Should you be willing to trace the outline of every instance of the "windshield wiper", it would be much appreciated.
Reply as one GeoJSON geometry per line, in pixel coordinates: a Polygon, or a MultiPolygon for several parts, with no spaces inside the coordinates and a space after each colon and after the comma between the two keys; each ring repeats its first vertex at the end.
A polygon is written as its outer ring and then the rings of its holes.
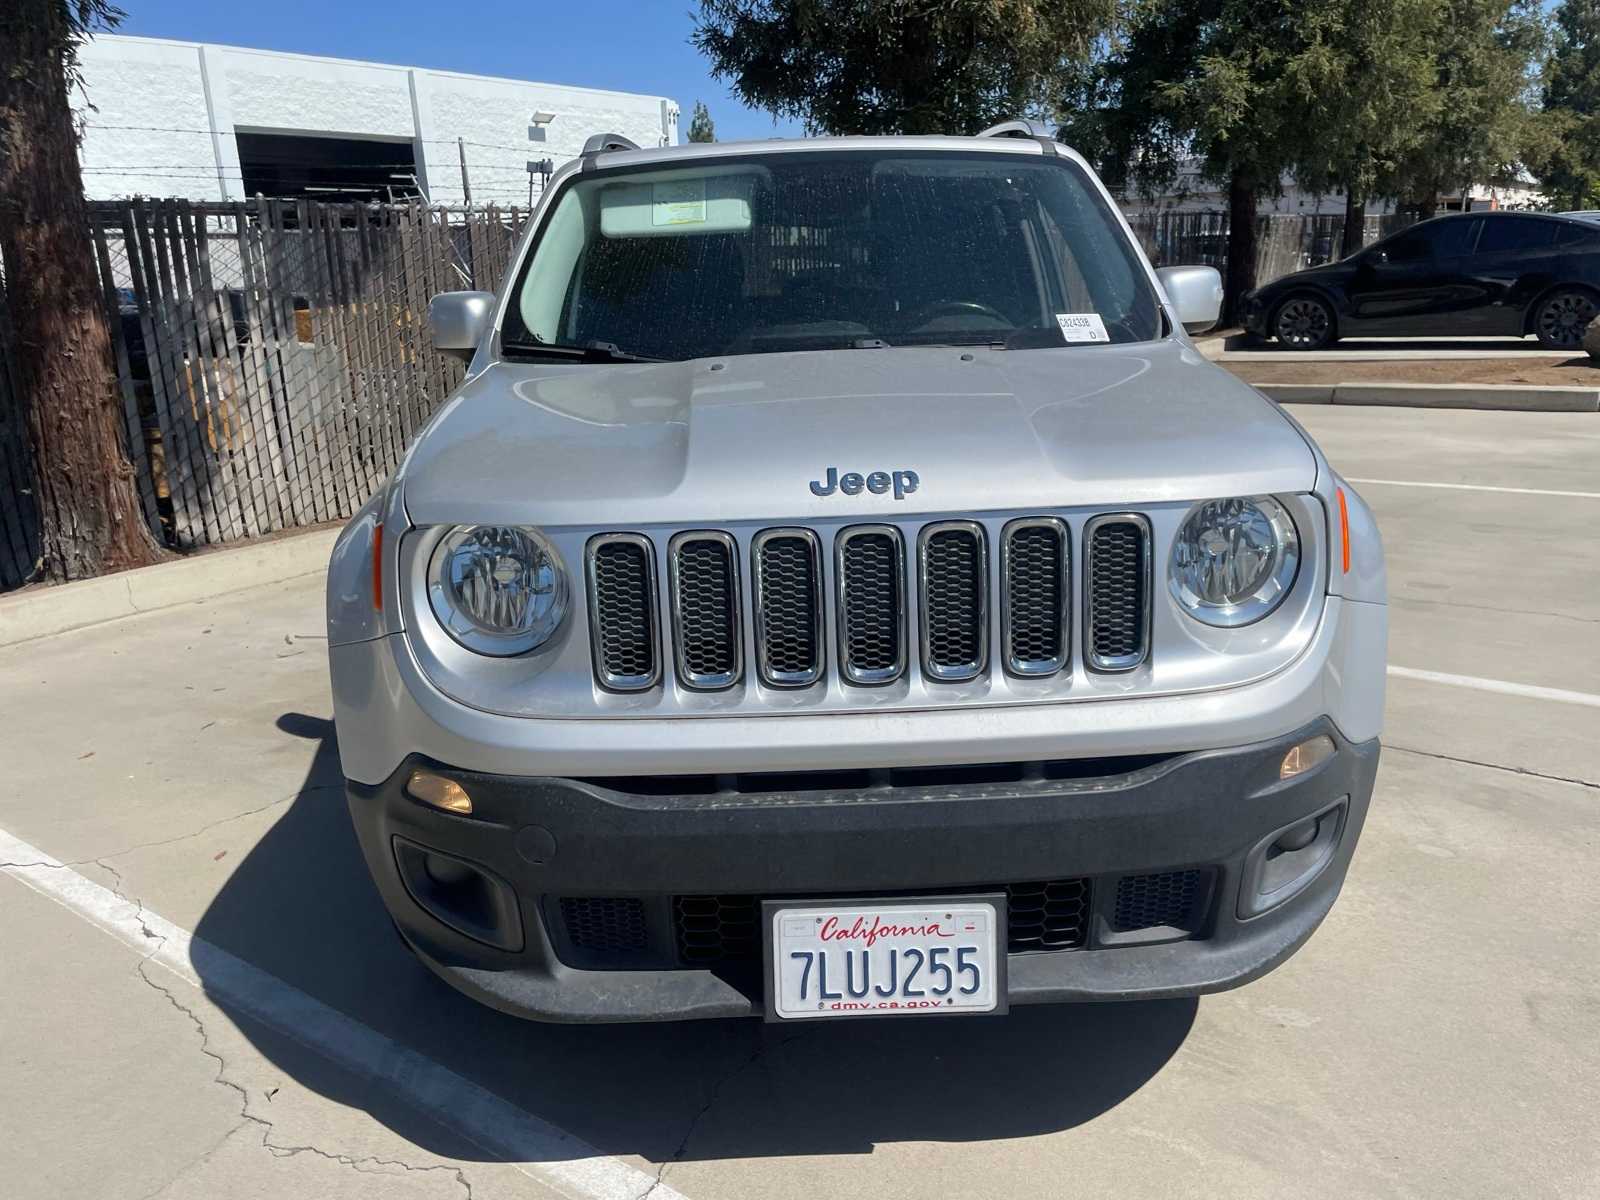
{"type": "Polygon", "coordinates": [[[519,356],[545,357],[583,361],[646,362],[660,362],[669,360],[658,357],[635,354],[624,350],[611,341],[591,340],[575,346],[562,344],[519,340],[504,340],[501,349],[508,354],[519,356]]]}

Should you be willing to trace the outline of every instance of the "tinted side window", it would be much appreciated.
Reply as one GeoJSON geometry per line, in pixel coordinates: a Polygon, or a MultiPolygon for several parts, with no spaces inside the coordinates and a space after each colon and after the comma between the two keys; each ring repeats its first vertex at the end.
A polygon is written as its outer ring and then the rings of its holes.
{"type": "Polygon", "coordinates": [[[1580,222],[1560,224],[1556,241],[1557,245],[1565,247],[1570,246],[1586,250],[1600,249],[1600,222],[1593,223],[1593,227],[1587,228],[1580,222]]]}
{"type": "Polygon", "coordinates": [[[1435,258],[1459,257],[1473,252],[1473,245],[1480,221],[1476,219],[1449,219],[1429,228],[1435,258]]]}
{"type": "Polygon", "coordinates": [[[1430,240],[1426,230],[1412,229],[1401,233],[1382,244],[1381,248],[1391,263],[1399,263],[1423,261],[1431,256],[1430,240]]]}
{"type": "Polygon", "coordinates": [[[1558,227],[1554,222],[1533,219],[1520,219],[1512,217],[1495,218],[1491,216],[1484,219],[1484,229],[1478,245],[1478,253],[1495,253],[1536,250],[1553,246],[1558,227]]]}

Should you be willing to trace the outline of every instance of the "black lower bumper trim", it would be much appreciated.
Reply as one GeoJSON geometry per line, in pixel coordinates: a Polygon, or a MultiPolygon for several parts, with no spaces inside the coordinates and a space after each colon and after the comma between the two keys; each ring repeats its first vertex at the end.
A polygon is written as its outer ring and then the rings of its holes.
{"type": "Polygon", "coordinates": [[[1024,780],[950,787],[676,795],[642,794],[575,780],[482,775],[417,760],[377,787],[349,785],[349,803],[364,854],[390,912],[423,961],[456,987],[504,1011],[545,1020],[605,1021],[746,1015],[761,1011],[760,974],[739,962],[685,968],[677,950],[675,906],[688,896],[809,897],[992,889],[1047,880],[1093,879],[1096,898],[1085,948],[1010,954],[1011,1003],[1186,995],[1236,986],[1272,968],[1310,936],[1337,896],[1364,819],[1377,765],[1378,743],[1351,745],[1324,721],[1270,742],[1175,757],[1111,776],[1024,780]],[[394,850],[395,838],[474,864],[515,892],[524,940],[515,952],[488,945],[427,911],[406,886],[394,850]],[[1254,916],[1239,892],[1266,839],[1335,808],[1340,820],[1306,879],[1273,895],[1273,907],[1254,916]],[[1160,901],[1118,881],[1192,871],[1207,879],[1205,922],[1154,942],[1115,928],[1160,901]],[[568,939],[559,901],[573,897],[637,897],[622,944],[635,958],[585,954],[568,939]],[[443,813],[408,798],[402,783],[417,765],[456,779],[473,798],[472,817],[443,813]],[[1312,770],[1286,782],[1277,776],[1286,749],[1318,733],[1334,738],[1337,753],[1312,770]]]}

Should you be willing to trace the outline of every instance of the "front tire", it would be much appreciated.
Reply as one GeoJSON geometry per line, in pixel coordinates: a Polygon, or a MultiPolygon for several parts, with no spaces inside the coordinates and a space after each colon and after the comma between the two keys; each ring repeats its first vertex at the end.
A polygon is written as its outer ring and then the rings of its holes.
{"type": "Polygon", "coordinates": [[[1330,306],[1320,298],[1309,294],[1303,294],[1290,297],[1280,305],[1273,316],[1271,331],[1281,345],[1289,350],[1312,351],[1324,348],[1336,340],[1335,318],[1330,306]]]}
{"type": "Polygon", "coordinates": [[[1582,288],[1563,288],[1553,293],[1540,303],[1534,318],[1534,331],[1543,347],[1558,350],[1577,350],[1582,348],[1585,330],[1600,312],[1594,293],[1582,288]]]}

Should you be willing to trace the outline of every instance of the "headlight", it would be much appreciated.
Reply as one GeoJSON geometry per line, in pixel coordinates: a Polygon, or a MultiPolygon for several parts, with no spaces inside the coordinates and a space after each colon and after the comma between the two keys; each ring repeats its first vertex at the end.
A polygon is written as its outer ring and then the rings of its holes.
{"type": "Polygon", "coordinates": [[[561,625],[568,605],[567,573],[554,547],[534,528],[504,526],[457,527],[439,542],[429,565],[429,594],[433,612],[447,631],[465,647],[481,654],[507,656],[527,653],[548,641],[561,625]]]}
{"type": "Polygon", "coordinates": [[[1199,504],[1188,514],[1174,542],[1169,565],[1169,588],[1181,607],[1193,618],[1215,627],[1238,627],[1265,617],[1280,604],[1294,583],[1300,559],[1299,539],[1294,522],[1283,506],[1269,496],[1217,499],[1199,504]]]}

